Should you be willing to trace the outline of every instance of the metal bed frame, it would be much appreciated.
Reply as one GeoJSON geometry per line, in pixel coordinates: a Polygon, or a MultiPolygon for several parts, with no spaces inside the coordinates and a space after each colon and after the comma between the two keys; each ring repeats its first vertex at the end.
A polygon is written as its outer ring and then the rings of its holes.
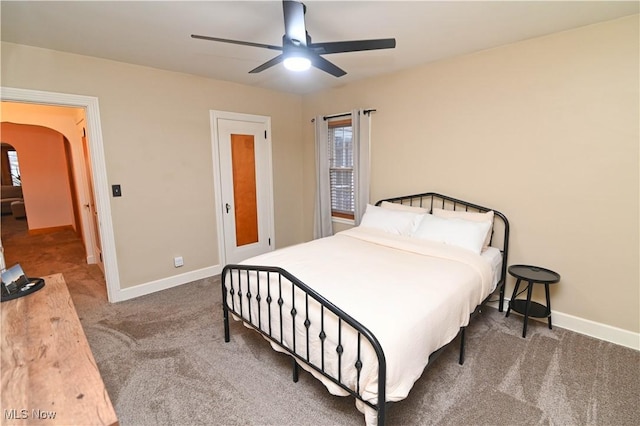
{"type": "MultiPolygon", "coordinates": [[[[292,355],[293,382],[298,382],[299,361],[322,375],[363,403],[377,412],[378,425],[383,426],[389,404],[386,400],[386,362],[384,352],[377,338],[362,324],[287,271],[278,267],[229,264],[222,270],[222,300],[224,323],[225,342],[230,342],[229,313],[235,316],[292,355]],[[376,404],[365,400],[360,389],[360,375],[363,365],[361,349],[366,342],[371,345],[377,357],[378,369],[378,391],[376,404]],[[354,366],[357,373],[355,387],[345,385],[342,375],[342,361],[345,351],[352,349],[343,347],[342,336],[346,327],[351,328],[358,335],[354,366]],[[332,376],[325,367],[325,324],[330,316],[338,321],[338,342],[334,349],[338,358],[338,372],[332,376]],[[309,314],[310,308],[320,310],[320,332],[318,336],[321,342],[320,361],[310,360],[310,329],[312,324],[309,314]],[[282,318],[286,315],[291,315],[293,343],[289,348],[283,341],[283,329],[282,318]],[[302,343],[296,342],[296,324],[302,324],[306,330],[306,337],[302,343]],[[284,310],[283,291],[290,291],[293,306],[288,310],[284,310]],[[245,317],[253,318],[251,310],[256,302],[258,308],[256,325],[245,317]],[[256,280],[257,294],[252,294],[249,288],[250,277],[256,280]],[[296,306],[295,294],[304,294],[304,306],[296,306]],[[263,309],[267,311],[267,324],[262,323],[263,309]],[[273,330],[272,318],[279,319],[273,330]],[[283,282],[286,288],[290,286],[290,290],[283,290],[283,282]],[[231,304],[228,303],[227,292],[230,296],[231,304]],[[241,283],[244,277],[246,284],[241,283]]],[[[425,208],[430,212],[435,208],[460,211],[483,212],[494,211],[494,223],[491,245],[500,249],[502,253],[502,269],[497,288],[499,292],[499,311],[503,312],[509,237],[509,222],[503,214],[495,210],[440,194],[431,192],[380,200],[375,205],[379,205],[384,201],[425,208]],[[498,239],[502,244],[494,244],[494,239],[498,239]]],[[[464,364],[465,340],[465,327],[460,328],[459,364],[464,364]]],[[[431,353],[427,367],[451,343],[431,353]]],[[[472,319],[489,300],[490,296],[477,306],[471,315],[472,319]]]]}

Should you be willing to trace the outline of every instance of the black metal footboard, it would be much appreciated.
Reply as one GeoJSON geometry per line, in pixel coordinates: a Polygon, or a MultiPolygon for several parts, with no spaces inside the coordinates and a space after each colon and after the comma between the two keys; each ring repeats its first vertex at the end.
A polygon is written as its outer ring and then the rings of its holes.
{"type": "MultiPolygon", "coordinates": [[[[225,341],[229,342],[229,313],[234,315],[289,353],[295,360],[299,360],[377,412],[378,425],[384,425],[386,413],[386,362],[383,350],[377,339],[367,328],[284,269],[277,267],[242,265],[226,265],[222,272],[222,299],[224,318],[225,341]],[[360,382],[362,371],[377,371],[377,402],[373,403],[364,398],[360,382]]],[[[294,380],[297,380],[298,363],[294,363],[294,380]]]]}

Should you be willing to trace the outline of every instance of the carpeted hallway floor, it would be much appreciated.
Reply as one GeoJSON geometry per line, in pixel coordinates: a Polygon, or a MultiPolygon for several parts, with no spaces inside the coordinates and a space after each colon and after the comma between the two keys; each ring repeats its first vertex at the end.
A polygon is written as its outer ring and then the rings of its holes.
{"type": "MultiPolygon", "coordinates": [[[[231,327],[231,342],[224,344],[218,278],[210,278],[117,304],[108,304],[102,272],[95,266],[85,264],[82,242],[70,231],[28,236],[25,222],[2,216],[2,237],[7,265],[20,263],[28,276],[41,276],[61,272],[65,278],[98,365],[122,426],[145,425],[363,425],[364,417],[356,410],[352,399],[331,396],[319,382],[303,371],[297,384],[291,381],[290,358],[271,350],[267,342],[236,322],[231,327]]],[[[416,383],[407,399],[391,406],[388,417],[388,425],[634,425],[640,422],[640,352],[560,329],[548,330],[544,323],[531,323],[526,340],[521,338],[522,317],[514,315],[509,318],[489,307],[467,329],[467,357],[464,366],[457,365],[457,347],[449,347],[416,383]]]]}

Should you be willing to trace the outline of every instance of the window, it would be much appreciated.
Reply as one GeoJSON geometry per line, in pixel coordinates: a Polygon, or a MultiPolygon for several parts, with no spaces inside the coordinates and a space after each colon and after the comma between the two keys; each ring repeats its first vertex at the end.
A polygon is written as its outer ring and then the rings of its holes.
{"type": "Polygon", "coordinates": [[[329,174],[330,182],[331,207],[332,217],[353,220],[355,208],[354,187],[354,162],[351,118],[347,119],[341,119],[329,120],[328,125],[329,174]]]}
{"type": "Polygon", "coordinates": [[[14,147],[8,143],[2,142],[0,148],[0,180],[3,186],[21,186],[20,170],[19,166],[17,153],[14,147]]]}
{"type": "Polygon", "coordinates": [[[21,186],[21,182],[19,165],[18,160],[17,154],[15,150],[11,150],[7,152],[9,161],[11,177],[13,186],[21,186]]]}
{"type": "Polygon", "coordinates": [[[333,224],[337,222],[358,226],[369,202],[370,194],[370,114],[371,110],[354,109],[350,112],[329,116],[318,115],[314,118],[316,170],[316,186],[314,217],[314,238],[322,238],[333,234],[333,224]]]}

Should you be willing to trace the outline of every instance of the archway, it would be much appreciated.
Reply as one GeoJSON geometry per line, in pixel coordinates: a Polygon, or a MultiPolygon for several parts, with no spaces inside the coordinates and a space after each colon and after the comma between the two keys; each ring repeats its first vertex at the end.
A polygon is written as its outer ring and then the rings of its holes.
{"type": "Polygon", "coordinates": [[[56,228],[70,226],[81,236],[82,231],[74,203],[77,199],[73,170],[69,155],[70,147],[67,138],[59,132],[48,127],[2,122],[1,126],[2,142],[12,146],[19,159],[20,177],[11,176],[12,179],[19,179],[23,197],[29,229],[35,231],[44,231],[49,228],[56,228]]]}

